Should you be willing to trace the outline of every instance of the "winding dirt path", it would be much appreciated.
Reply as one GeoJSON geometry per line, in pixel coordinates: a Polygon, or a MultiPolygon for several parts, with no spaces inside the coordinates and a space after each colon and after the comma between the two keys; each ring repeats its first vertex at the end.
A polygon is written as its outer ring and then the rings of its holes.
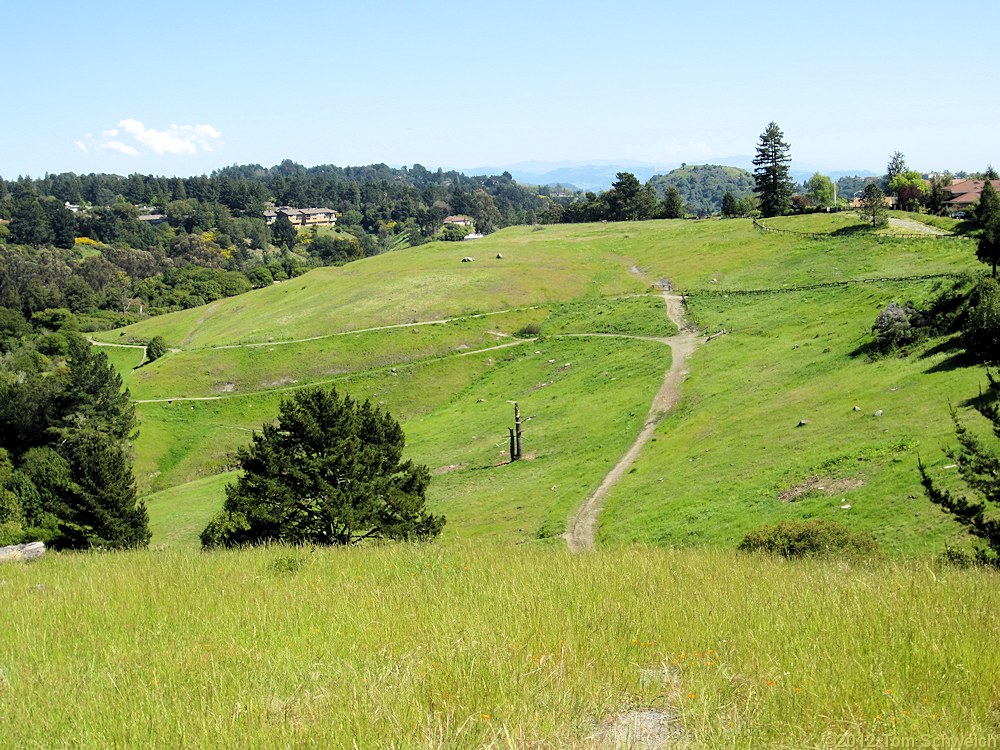
{"type": "Polygon", "coordinates": [[[607,494],[632,465],[642,449],[651,438],[658,423],[680,400],[680,385],[687,373],[686,366],[688,359],[697,347],[699,335],[687,325],[684,319],[682,297],[664,291],[663,295],[667,308],[667,315],[677,325],[678,335],[664,339],[655,339],[670,346],[672,350],[671,366],[665,375],[663,383],[653,401],[642,429],[631,446],[577,512],[565,536],[570,551],[576,553],[593,549],[597,518],[603,507],[607,494]]]}

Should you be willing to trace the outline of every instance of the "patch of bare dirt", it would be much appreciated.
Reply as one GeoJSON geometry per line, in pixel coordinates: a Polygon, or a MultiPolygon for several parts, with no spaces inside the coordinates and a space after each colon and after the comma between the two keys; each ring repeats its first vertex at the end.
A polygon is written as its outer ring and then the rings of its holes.
{"type": "Polygon", "coordinates": [[[828,477],[822,477],[814,475],[809,477],[799,484],[793,484],[778,494],[778,500],[786,503],[795,502],[811,493],[822,493],[828,496],[840,494],[865,485],[864,480],[858,477],[835,479],[828,477]]]}
{"type": "Polygon", "coordinates": [[[228,382],[223,384],[219,387],[219,391],[223,393],[230,393],[235,392],[236,388],[236,384],[232,382],[228,382]]]}
{"type": "Polygon", "coordinates": [[[555,381],[549,381],[547,382],[543,382],[532,387],[528,389],[528,393],[533,393],[539,390],[552,384],[555,381]]]}
{"type": "Polygon", "coordinates": [[[630,710],[616,715],[603,724],[593,737],[598,747],[643,750],[658,750],[677,747],[684,744],[684,734],[675,710],[647,709],[630,710]]]}
{"type": "Polygon", "coordinates": [[[298,382],[298,380],[289,376],[284,376],[274,381],[261,383],[264,387],[269,388],[281,387],[281,386],[294,384],[298,382]]]}
{"type": "Polygon", "coordinates": [[[452,464],[438,467],[431,471],[432,476],[438,476],[446,474],[466,468],[468,464],[452,464]]]}

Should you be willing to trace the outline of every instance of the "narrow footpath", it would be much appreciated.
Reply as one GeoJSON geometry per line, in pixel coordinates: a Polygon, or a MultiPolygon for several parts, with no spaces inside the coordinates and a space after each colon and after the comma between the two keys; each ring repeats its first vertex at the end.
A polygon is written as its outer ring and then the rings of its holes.
{"type": "Polygon", "coordinates": [[[663,296],[666,304],[668,317],[678,327],[678,335],[661,340],[672,348],[671,366],[665,375],[663,383],[653,401],[642,429],[633,443],[619,461],[606,476],[599,486],[578,510],[565,536],[570,551],[576,553],[593,549],[594,545],[597,518],[603,507],[607,494],[628,470],[653,434],[658,423],[680,401],[680,386],[687,373],[686,367],[688,359],[697,347],[699,335],[687,325],[684,319],[682,297],[664,291],[663,296]]]}

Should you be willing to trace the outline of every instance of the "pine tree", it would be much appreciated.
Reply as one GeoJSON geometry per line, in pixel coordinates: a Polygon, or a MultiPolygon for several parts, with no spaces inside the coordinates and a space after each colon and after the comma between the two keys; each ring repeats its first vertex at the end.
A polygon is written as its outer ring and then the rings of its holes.
{"type": "Polygon", "coordinates": [[[677,188],[673,186],[669,186],[666,192],[663,201],[663,217],[669,219],[676,219],[683,218],[685,214],[685,210],[683,201],[677,188]]]}
{"type": "Polygon", "coordinates": [[[608,219],[616,221],[627,221],[646,220],[652,218],[656,211],[656,200],[650,185],[643,186],[633,173],[626,172],[618,172],[611,189],[604,195],[608,208],[608,219]]]}
{"type": "Polygon", "coordinates": [[[722,206],[722,214],[727,217],[731,218],[738,215],[738,205],[736,199],[730,191],[726,191],[723,197],[722,206]]]}
{"type": "Polygon", "coordinates": [[[891,156],[887,166],[887,171],[883,179],[883,189],[887,192],[891,190],[890,186],[894,179],[906,172],[905,156],[897,150],[891,156]]]}
{"type": "Polygon", "coordinates": [[[783,141],[783,134],[776,123],[772,121],[761,135],[753,161],[754,167],[755,192],[759,197],[759,206],[764,217],[778,216],[789,211],[791,207],[791,197],[794,191],[794,185],[789,173],[791,158],[789,154],[790,145],[783,141]]]}
{"type": "Polygon", "coordinates": [[[18,487],[15,491],[24,510],[26,526],[45,526],[48,530],[45,540],[61,548],[111,547],[116,548],[146,545],[150,537],[146,509],[137,499],[132,469],[131,440],[135,434],[135,416],[129,393],[122,388],[121,378],[102,353],[93,349],[87,341],[77,336],[70,339],[68,363],[52,372],[31,372],[13,380],[0,380],[0,443],[8,448],[17,466],[18,487]]]}
{"type": "Polygon", "coordinates": [[[277,542],[344,545],[371,539],[431,538],[439,534],[445,519],[425,511],[425,491],[431,477],[426,467],[402,460],[404,433],[396,420],[367,401],[360,404],[330,388],[302,390],[280,404],[277,425],[265,424],[260,433],[255,433],[249,446],[238,451],[237,461],[244,473],[236,483],[228,486],[224,510],[213,519],[200,538],[206,547],[277,542]]]}
{"type": "Polygon", "coordinates": [[[274,241],[276,245],[283,246],[290,249],[294,246],[297,236],[296,228],[284,214],[279,214],[271,226],[271,230],[274,241]]]}
{"type": "Polygon", "coordinates": [[[993,279],[997,277],[997,266],[1000,259],[1000,198],[991,181],[987,180],[984,184],[975,215],[979,230],[977,257],[980,261],[991,266],[993,279]]]}
{"type": "MultiPolygon", "coordinates": [[[[927,467],[920,461],[918,466],[925,492],[929,500],[940,507],[967,528],[969,534],[985,542],[987,548],[978,550],[977,557],[981,562],[1000,567],[1000,518],[997,514],[1000,509],[1000,456],[962,424],[953,409],[952,415],[959,444],[958,450],[947,451],[947,456],[957,464],[959,473],[973,496],[958,495],[937,486],[928,474],[927,467]]],[[[1000,411],[996,405],[1000,395],[1000,384],[994,376],[989,376],[989,392],[977,399],[975,408],[990,421],[995,438],[1000,439],[1000,411]]]]}

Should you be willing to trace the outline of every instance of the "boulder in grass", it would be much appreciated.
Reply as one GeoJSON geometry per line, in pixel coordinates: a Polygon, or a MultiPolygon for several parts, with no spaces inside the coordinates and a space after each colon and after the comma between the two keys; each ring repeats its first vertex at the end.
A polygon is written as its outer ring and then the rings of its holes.
{"type": "Polygon", "coordinates": [[[0,547],[0,563],[14,561],[30,561],[41,558],[45,553],[45,547],[44,543],[39,541],[30,543],[0,547]]]}

